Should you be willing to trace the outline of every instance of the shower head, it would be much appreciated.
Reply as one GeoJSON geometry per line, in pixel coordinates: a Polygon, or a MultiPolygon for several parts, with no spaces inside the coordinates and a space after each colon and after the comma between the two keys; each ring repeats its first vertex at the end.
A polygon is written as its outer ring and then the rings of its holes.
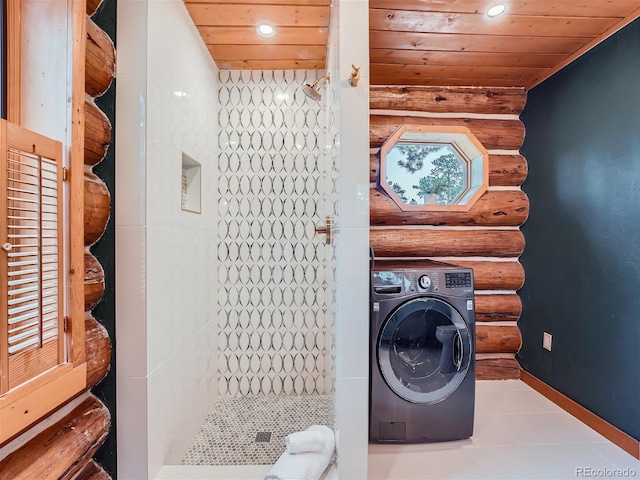
{"type": "Polygon", "coordinates": [[[302,88],[305,95],[311,99],[316,101],[320,101],[322,97],[318,90],[319,85],[323,81],[329,81],[329,75],[320,78],[315,81],[312,85],[308,83],[303,83],[302,88]]]}
{"type": "Polygon", "coordinates": [[[302,84],[302,89],[306,96],[311,99],[316,101],[320,101],[322,97],[320,93],[316,90],[315,86],[307,83],[302,84]]]}

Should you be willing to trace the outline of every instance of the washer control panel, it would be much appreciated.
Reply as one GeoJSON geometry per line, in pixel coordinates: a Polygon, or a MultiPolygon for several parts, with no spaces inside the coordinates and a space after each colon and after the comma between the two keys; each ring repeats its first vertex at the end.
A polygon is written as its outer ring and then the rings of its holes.
{"type": "Polygon", "coordinates": [[[468,269],[454,269],[434,268],[432,269],[382,270],[372,271],[371,282],[372,294],[379,296],[378,298],[398,296],[399,295],[437,293],[459,296],[473,294],[473,273],[468,269]]]}

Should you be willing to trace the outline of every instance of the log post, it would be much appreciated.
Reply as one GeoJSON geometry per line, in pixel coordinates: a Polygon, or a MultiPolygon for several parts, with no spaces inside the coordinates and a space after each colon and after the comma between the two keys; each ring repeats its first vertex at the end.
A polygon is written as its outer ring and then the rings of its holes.
{"type": "Polygon", "coordinates": [[[20,448],[10,454],[0,462],[0,478],[15,480],[54,479],[72,478],[91,458],[104,441],[108,433],[110,422],[110,414],[106,407],[94,396],[90,396],[66,416],[46,429],[20,448]]]}
{"type": "MultiPolygon", "coordinates": [[[[98,108],[93,98],[103,95],[109,88],[115,76],[116,64],[115,46],[108,34],[90,18],[101,5],[102,0],[86,0],[85,85],[85,108],[84,151],[85,176],[84,181],[85,200],[84,205],[84,243],[86,248],[96,243],[105,232],[110,217],[111,197],[105,182],[92,172],[91,168],[103,160],[112,141],[112,126],[106,114],[98,108]]],[[[87,369],[87,387],[92,388],[108,375],[111,364],[112,346],[108,331],[89,313],[101,300],[105,287],[105,274],[100,263],[87,249],[85,256],[85,326],[87,369]]],[[[91,459],[97,449],[80,460],[74,472],[70,472],[61,479],[66,480],[103,480],[110,479],[109,475],[91,459]]],[[[107,389],[105,397],[115,409],[115,398],[111,396],[107,389]]],[[[110,428],[107,426],[104,436],[108,435],[110,428]]]]}

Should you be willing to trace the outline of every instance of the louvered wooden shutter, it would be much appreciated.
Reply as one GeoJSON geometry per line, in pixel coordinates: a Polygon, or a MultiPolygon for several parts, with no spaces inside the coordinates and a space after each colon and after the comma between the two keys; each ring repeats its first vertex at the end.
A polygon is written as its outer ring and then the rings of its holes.
{"type": "Polygon", "coordinates": [[[3,250],[0,254],[0,279],[2,286],[0,297],[1,312],[0,317],[0,395],[65,361],[63,310],[63,242],[62,145],[57,142],[2,120],[0,167],[0,240],[3,250]]]}

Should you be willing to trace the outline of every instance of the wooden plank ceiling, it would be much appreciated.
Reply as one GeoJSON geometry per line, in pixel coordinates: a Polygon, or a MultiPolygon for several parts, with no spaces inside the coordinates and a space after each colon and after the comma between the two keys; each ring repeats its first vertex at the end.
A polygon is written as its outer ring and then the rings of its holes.
{"type": "Polygon", "coordinates": [[[332,0],[184,0],[185,5],[207,47],[220,70],[231,70],[325,69],[332,0]],[[275,27],[277,31],[273,37],[264,38],[257,34],[256,26],[264,22],[275,27]]]}
{"type": "MultiPolygon", "coordinates": [[[[372,85],[443,85],[532,87],[640,15],[640,0],[370,0],[370,72],[372,85]],[[507,5],[506,13],[490,20],[485,14],[487,9],[499,2],[507,5]]],[[[325,69],[332,0],[185,0],[185,5],[219,69],[325,69]],[[276,36],[263,38],[256,33],[256,26],[263,21],[276,26],[276,36]]]]}
{"type": "Polygon", "coordinates": [[[370,0],[370,49],[371,85],[425,85],[514,86],[530,88],[544,79],[640,14],[640,0],[370,0]],[[488,8],[499,3],[508,7],[503,15],[490,20],[485,13],[488,8]]]}

